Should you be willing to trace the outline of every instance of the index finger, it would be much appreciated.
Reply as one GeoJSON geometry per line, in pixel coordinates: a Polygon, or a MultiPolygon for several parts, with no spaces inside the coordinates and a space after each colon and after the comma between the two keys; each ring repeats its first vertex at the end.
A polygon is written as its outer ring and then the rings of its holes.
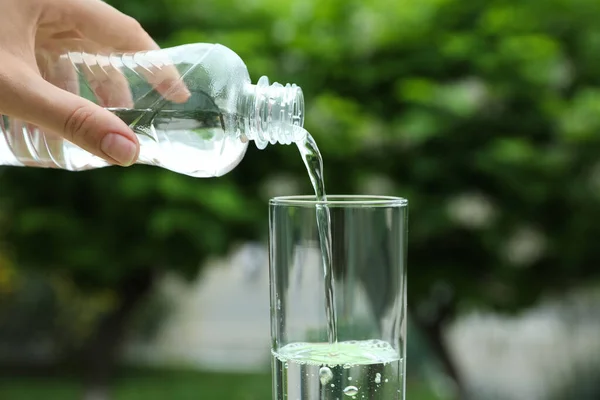
{"type": "MultiPolygon", "coordinates": [[[[66,6],[72,22],[81,33],[88,39],[106,48],[111,48],[119,52],[135,52],[161,49],[156,43],[135,19],[122,13],[113,7],[99,0],[68,0],[66,6]]],[[[177,68],[171,63],[166,62],[160,68],[143,66],[137,69],[154,88],[167,99],[176,102],[186,102],[190,95],[182,80],[177,68]]]]}
{"type": "Polygon", "coordinates": [[[87,38],[107,48],[113,48],[119,51],[139,51],[160,49],[156,43],[142,27],[137,20],[119,11],[110,5],[100,0],[68,0],[63,2],[65,8],[64,12],[68,17],[70,23],[76,26],[77,31],[87,38]]]}

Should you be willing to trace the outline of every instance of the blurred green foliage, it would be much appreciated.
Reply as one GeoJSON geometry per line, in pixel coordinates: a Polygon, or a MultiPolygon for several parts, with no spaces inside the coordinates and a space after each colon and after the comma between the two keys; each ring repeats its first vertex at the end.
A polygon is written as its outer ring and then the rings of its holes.
{"type": "MultiPolygon", "coordinates": [[[[368,193],[404,196],[410,200],[409,269],[409,300],[423,319],[432,318],[437,303],[453,298],[461,306],[487,306],[512,311],[533,302],[540,296],[599,279],[600,250],[594,242],[600,235],[600,30],[600,2],[593,0],[411,0],[249,1],[229,0],[111,0],[111,4],[138,19],[163,47],[192,42],[218,42],[235,50],[246,62],[254,81],[265,74],[273,81],[297,83],[305,90],[306,126],[316,139],[324,156],[326,185],[329,193],[368,193]]],[[[195,179],[152,167],[110,168],[82,173],[5,167],[0,176],[0,211],[6,248],[17,264],[66,274],[82,288],[108,288],[141,271],[176,270],[193,278],[206,257],[225,252],[231,244],[247,239],[266,239],[268,199],[272,195],[310,193],[309,181],[296,150],[290,146],[272,146],[261,152],[252,146],[239,168],[219,179],[195,179]]]]}
{"type": "MultiPolygon", "coordinates": [[[[558,288],[596,275],[595,263],[600,257],[592,239],[600,230],[597,224],[600,176],[597,158],[600,141],[599,55],[600,31],[593,22],[600,13],[600,3],[590,0],[461,2],[449,0],[405,1],[398,3],[383,1],[278,2],[259,0],[247,3],[232,1],[113,0],[112,5],[137,18],[163,47],[196,41],[219,42],[237,51],[248,65],[254,80],[264,74],[274,80],[295,82],[304,88],[307,108],[306,125],[316,139],[324,156],[329,193],[377,192],[405,196],[411,201],[410,265],[420,273],[411,275],[411,298],[424,297],[435,282],[447,281],[462,298],[503,306],[517,306],[534,299],[548,284],[558,288]],[[524,228],[542,236],[543,252],[527,266],[511,265],[509,239],[524,228]],[[451,203],[465,194],[490,206],[490,218],[476,226],[467,222],[475,210],[467,207],[464,221],[452,215],[451,203]]],[[[266,200],[279,189],[268,185],[279,178],[297,183],[299,192],[310,193],[309,182],[294,148],[273,146],[262,152],[252,148],[240,167],[222,179],[195,179],[150,167],[114,168],[78,173],[32,169],[3,168],[0,199],[7,243],[20,264],[67,271],[83,284],[110,285],[139,268],[177,268],[192,277],[203,257],[221,252],[237,241],[266,235],[266,200]]]]}

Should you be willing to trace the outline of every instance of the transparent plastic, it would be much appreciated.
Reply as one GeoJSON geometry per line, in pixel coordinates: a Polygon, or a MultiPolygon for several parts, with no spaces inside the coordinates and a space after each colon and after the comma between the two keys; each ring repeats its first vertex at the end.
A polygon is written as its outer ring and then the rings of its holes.
{"type": "MultiPolygon", "coordinates": [[[[260,150],[271,144],[288,144],[303,140],[304,104],[302,90],[294,84],[269,84],[268,77],[262,76],[256,84],[252,84],[246,65],[235,52],[219,44],[196,43],[152,51],[106,55],[71,52],[54,57],[40,57],[47,63],[42,70],[49,71],[57,85],[92,101],[116,114],[137,133],[140,143],[139,163],[157,166],[195,177],[211,177],[224,175],[238,165],[245,154],[249,141],[253,141],[260,150]]],[[[53,134],[43,132],[35,126],[6,116],[0,116],[0,165],[27,166],[63,169],[77,171],[110,166],[104,160],[53,134]]]]}

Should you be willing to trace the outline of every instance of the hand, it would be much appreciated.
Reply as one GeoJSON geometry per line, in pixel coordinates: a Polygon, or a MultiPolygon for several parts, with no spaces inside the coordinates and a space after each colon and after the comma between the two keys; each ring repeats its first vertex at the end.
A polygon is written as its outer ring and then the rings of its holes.
{"type": "MultiPolygon", "coordinates": [[[[0,113],[36,126],[46,133],[58,135],[113,164],[128,166],[135,162],[139,154],[139,143],[137,137],[122,120],[103,108],[103,106],[126,106],[131,104],[129,89],[122,75],[117,71],[106,79],[100,79],[91,84],[100,104],[96,104],[77,95],[78,86],[74,70],[71,65],[61,65],[50,62],[53,56],[66,51],[82,51],[90,53],[133,52],[159,48],[136,20],[123,14],[100,0],[0,0],[3,18],[0,28],[0,113]]],[[[185,88],[173,91],[173,84],[179,82],[176,68],[162,68],[159,74],[147,73],[148,81],[160,92],[175,101],[185,101],[189,94],[185,88]]]]}

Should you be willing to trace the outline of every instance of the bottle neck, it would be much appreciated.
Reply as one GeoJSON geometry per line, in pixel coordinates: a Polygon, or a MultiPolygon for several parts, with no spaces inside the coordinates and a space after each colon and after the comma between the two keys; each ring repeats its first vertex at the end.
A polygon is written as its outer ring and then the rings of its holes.
{"type": "Polygon", "coordinates": [[[294,84],[288,84],[284,86],[278,83],[269,84],[268,77],[262,76],[256,85],[250,84],[245,88],[243,99],[243,107],[244,119],[241,131],[243,136],[250,140],[253,140],[259,149],[263,149],[269,144],[290,144],[304,139],[306,132],[302,128],[304,121],[304,100],[301,88],[294,84]]]}

